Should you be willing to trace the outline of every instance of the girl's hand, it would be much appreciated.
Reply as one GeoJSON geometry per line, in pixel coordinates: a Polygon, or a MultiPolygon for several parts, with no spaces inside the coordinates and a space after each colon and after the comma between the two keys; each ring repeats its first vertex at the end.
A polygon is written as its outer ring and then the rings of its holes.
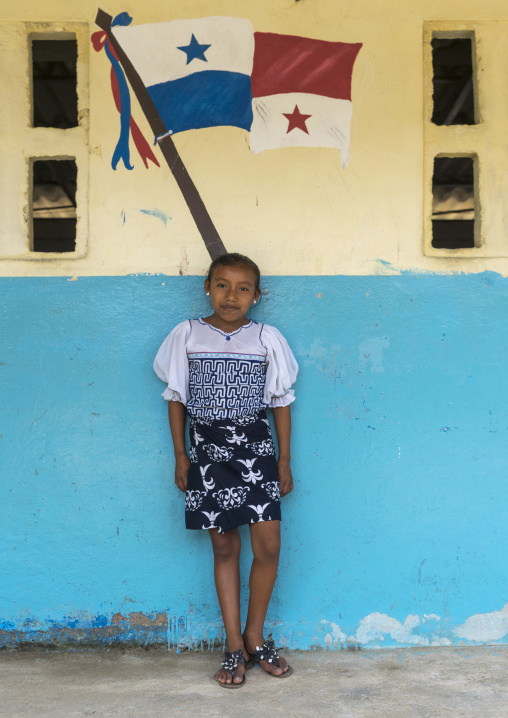
{"type": "Polygon", "coordinates": [[[279,488],[281,497],[282,497],[290,493],[293,489],[293,482],[292,473],[289,460],[287,459],[279,459],[277,463],[278,468],[279,482],[279,488]]]}
{"type": "Polygon", "coordinates": [[[176,456],[175,477],[175,482],[178,488],[183,492],[185,492],[187,487],[187,479],[188,473],[190,466],[190,461],[186,453],[176,456]]]}

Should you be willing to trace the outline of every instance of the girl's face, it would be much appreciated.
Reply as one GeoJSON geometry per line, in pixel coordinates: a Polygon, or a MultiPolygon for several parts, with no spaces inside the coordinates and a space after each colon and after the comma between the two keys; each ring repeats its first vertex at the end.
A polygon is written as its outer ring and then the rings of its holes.
{"type": "Polygon", "coordinates": [[[256,275],[248,266],[242,265],[224,266],[218,265],[210,281],[205,280],[205,291],[209,293],[216,318],[223,324],[223,328],[229,331],[233,331],[245,323],[245,316],[251,306],[260,297],[260,290],[256,288],[256,275]]]}

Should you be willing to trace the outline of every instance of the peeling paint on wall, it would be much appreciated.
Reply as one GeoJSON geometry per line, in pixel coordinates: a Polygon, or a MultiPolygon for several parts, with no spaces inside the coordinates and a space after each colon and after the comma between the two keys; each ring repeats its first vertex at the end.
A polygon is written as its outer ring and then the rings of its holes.
{"type": "Polygon", "coordinates": [[[508,634],[508,603],[501,610],[483,614],[476,614],[469,617],[462,625],[455,627],[450,626],[450,621],[443,621],[437,614],[409,615],[402,622],[388,615],[376,612],[365,616],[359,623],[354,635],[348,638],[337,624],[323,620],[322,623],[331,626],[332,631],[324,636],[324,643],[327,648],[343,648],[354,641],[361,647],[375,648],[394,645],[409,646],[438,646],[487,644],[503,643],[508,634]]]}
{"type": "MultiPolygon", "coordinates": [[[[121,611],[111,616],[98,615],[93,618],[82,616],[68,616],[59,621],[52,620],[42,621],[28,617],[19,624],[7,621],[0,624],[0,647],[13,647],[31,643],[49,645],[167,645],[169,650],[206,650],[223,649],[225,637],[221,621],[204,623],[194,620],[193,612],[186,615],[170,615],[168,611],[149,615],[137,610],[125,616],[121,611]]],[[[301,637],[321,634],[320,625],[324,630],[321,640],[312,643],[314,648],[325,650],[342,650],[373,649],[391,647],[433,647],[458,645],[503,644],[508,632],[508,604],[502,610],[470,616],[462,625],[455,628],[435,614],[408,615],[402,622],[384,613],[374,612],[361,619],[350,636],[335,622],[322,619],[316,627],[303,622],[290,625],[277,622],[268,624],[268,632],[274,636],[279,644],[291,648],[302,648],[301,637]]]]}
{"type": "Polygon", "coordinates": [[[357,642],[364,647],[377,647],[381,644],[411,646],[442,646],[451,645],[452,641],[447,637],[439,634],[439,630],[430,625],[425,627],[425,633],[417,631],[430,621],[436,622],[441,620],[439,616],[432,614],[422,616],[414,615],[407,616],[403,623],[385,614],[374,613],[365,617],[360,623],[356,635],[357,642]]]}
{"type": "Polygon", "coordinates": [[[470,617],[460,626],[455,629],[455,636],[471,642],[477,642],[481,643],[495,641],[500,641],[508,635],[508,603],[501,610],[483,614],[476,614],[470,617]]]}
{"type": "Polygon", "coordinates": [[[378,613],[374,613],[367,616],[360,622],[356,636],[358,643],[363,644],[385,640],[385,636],[389,636],[397,643],[417,645],[428,645],[428,639],[424,639],[417,634],[413,633],[414,629],[420,625],[420,620],[419,616],[409,615],[403,623],[385,614],[378,613]]]}

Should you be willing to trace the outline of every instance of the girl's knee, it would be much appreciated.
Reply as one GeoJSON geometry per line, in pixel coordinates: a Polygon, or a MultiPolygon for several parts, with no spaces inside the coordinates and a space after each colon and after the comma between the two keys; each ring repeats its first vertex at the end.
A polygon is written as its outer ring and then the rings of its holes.
{"type": "Polygon", "coordinates": [[[214,560],[218,562],[227,562],[239,558],[241,545],[240,538],[237,532],[232,531],[221,535],[217,533],[212,539],[212,544],[214,556],[214,560]]]}
{"type": "Polygon", "coordinates": [[[279,534],[274,532],[274,533],[262,536],[258,536],[252,540],[252,548],[255,558],[269,562],[274,561],[278,561],[280,552],[281,543],[279,534]]]}

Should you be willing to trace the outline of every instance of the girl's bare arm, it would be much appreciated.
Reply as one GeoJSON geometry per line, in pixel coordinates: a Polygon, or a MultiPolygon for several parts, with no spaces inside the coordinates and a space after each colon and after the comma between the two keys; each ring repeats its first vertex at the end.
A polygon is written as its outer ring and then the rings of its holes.
{"type": "Polygon", "coordinates": [[[279,448],[278,468],[280,495],[284,496],[291,492],[293,488],[293,481],[290,463],[290,457],[291,416],[290,405],[282,407],[277,407],[273,409],[273,413],[275,426],[279,448]]]}
{"type": "Polygon", "coordinates": [[[168,411],[169,423],[174,447],[174,451],[176,463],[175,468],[175,482],[177,486],[181,491],[185,492],[187,487],[187,476],[190,465],[190,461],[186,453],[185,446],[185,425],[186,409],[184,404],[176,401],[168,401],[168,411]]]}

